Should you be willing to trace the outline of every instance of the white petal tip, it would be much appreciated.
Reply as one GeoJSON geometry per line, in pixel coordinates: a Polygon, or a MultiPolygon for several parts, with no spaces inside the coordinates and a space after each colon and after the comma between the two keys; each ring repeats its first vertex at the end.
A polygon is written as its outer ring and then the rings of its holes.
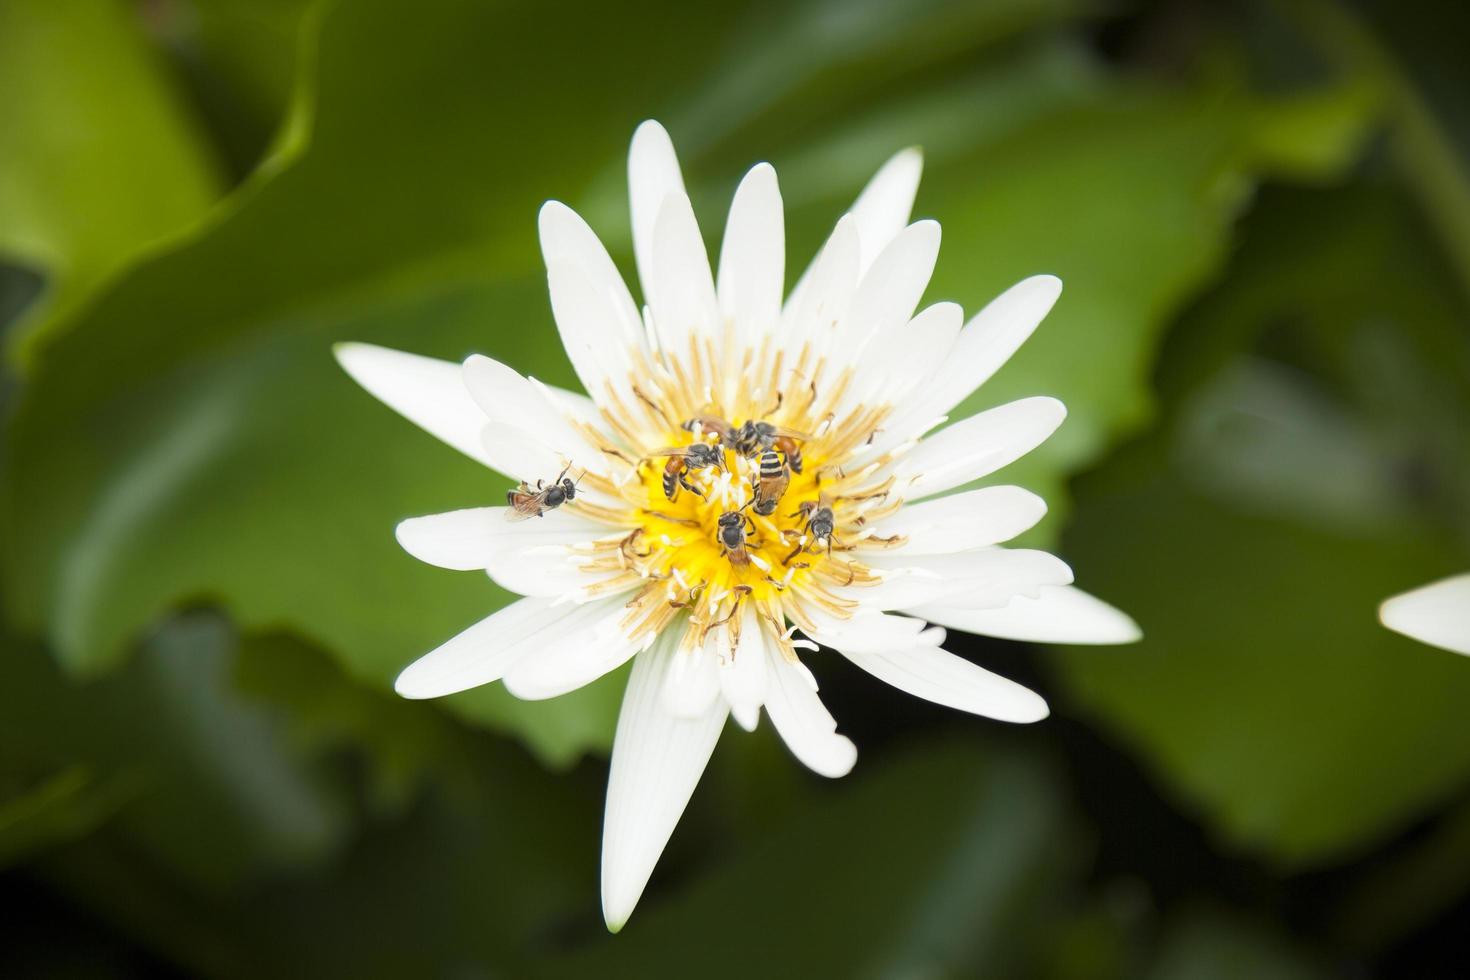
{"type": "Polygon", "coordinates": [[[1470,574],[1461,574],[1426,585],[1390,598],[1379,606],[1379,620],[1385,627],[1420,642],[1470,656],[1470,574]]]}
{"type": "Polygon", "coordinates": [[[631,141],[631,153],[636,154],[642,149],[665,148],[672,150],[672,140],[664,126],[656,120],[650,119],[644,121],[636,128],[631,141]]]}
{"type": "Polygon", "coordinates": [[[813,771],[824,777],[832,779],[840,778],[849,774],[855,765],[857,758],[857,750],[855,744],[844,736],[836,735],[833,739],[831,758],[824,760],[824,764],[819,768],[814,767],[813,771]]]}
{"type": "Polygon", "coordinates": [[[760,711],[758,706],[744,705],[737,706],[731,705],[731,714],[738,725],[747,732],[754,732],[758,726],[760,711]]]}
{"type": "Polygon", "coordinates": [[[1018,724],[1033,724],[1044,720],[1049,717],[1050,713],[1049,707],[1044,699],[1032,692],[1028,692],[1032,697],[1024,699],[1017,699],[1016,703],[1003,712],[992,715],[998,720],[1018,724]]]}
{"type": "Polygon", "coordinates": [[[430,687],[416,676],[415,669],[411,666],[400,673],[394,683],[394,690],[400,697],[410,700],[425,700],[442,696],[446,693],[430,687]]]}

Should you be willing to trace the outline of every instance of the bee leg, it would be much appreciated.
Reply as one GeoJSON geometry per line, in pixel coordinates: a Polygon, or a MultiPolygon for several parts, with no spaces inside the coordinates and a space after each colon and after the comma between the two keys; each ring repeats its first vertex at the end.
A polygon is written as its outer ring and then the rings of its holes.
{"type": "Polygon", "coordinates": [[[686,480],[685,474],[681,473],[678,478],[678,484],[687,490],[703,498],[704,493],[686,480]]]}
{"type": "Polygon", "coordinates": [[[803,551],[805,546],[802,544],[798,544],[797,547],[792,550],[792,552],[785,557],[782,562],[783,565],[789,565],[792,559],[794,558],[803,551]]]}

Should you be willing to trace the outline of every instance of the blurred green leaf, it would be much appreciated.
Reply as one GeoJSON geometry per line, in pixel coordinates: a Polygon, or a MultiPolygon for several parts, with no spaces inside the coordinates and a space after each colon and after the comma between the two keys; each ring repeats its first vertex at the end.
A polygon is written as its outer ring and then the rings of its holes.
{"type": "MultiPolygon", "coordinates": [[[[505,601],[482,577],[449,575],[420,565],[397,550],[390,529],[401,517],[479,503],[499,495],[501,482],[396,419],[353,386],[329,359],[330,341],[346,338],[384,342],[456,359],[482,349],[549,380],[572,383],[550,323],[534,245],[534,209],[543,197],[576,192],[598,174],[620,174],[624,143],[639,117],[669,100],[659,79],[682,78],[702,63],[701,44],[717,48],[734,15],[689,12],[681,25],[658,5],[647,15],[687,38],[656,72],[628,73],[604,38],[645,14],[587,6],[562,39],[577,76],[548,76],[522,33],[541,29],[532,12],[441,2],[414,9],[374,1],[338,8],[325,22],[313,103],[302,115],[317,120],[307,153],[274,178],[256,181],[200,241],[138,269],[50,351],[14,422],[13,479],[7,488],[7,607],[28,629],[48,629],[65,664],[84,673],[117,663],[130,639],[167,607],[187,597],[221,600],[246,627],[287,625],[343,657],[357,675],[384,682],[412,657],[505,601]]],[[[566,760],[588,745],[607,743],[618,696],[615,679],[552,704],[522,705],[494,686],[455,699],[459,711],[519,731],[547,758],[566,760]]]]}
{"type": "Polygon", "coordinates": [[[231,689],[229,671],[234,635],[215,618],[196,614],[176,620],[159,630],[128,670],[89,686],[71,684],[39,649],[15,647],[0,658],[0,771],[9,781],[81,768],[102,797],[77,802],[108,808],[77,825],[78,836],[106,821],[106,831],[170,874],[202,891],[225,891],[248,879],[305,862],[317,861],[340,845],[347,828],[339,794],[322,780],[318,770],[287,747],[271,713],[241,702],[231,689]]]}
{"type": "Polygon", "coordinates": [[[49,278],[49,289],[13,336],[23,339],[68,315],[93,290],[120,271],[127,262],[197,222],[220,193],[215,161],[128,7],[114,0],[12,0],[0,5],[0,258],[32,267],[49,278]]]}
{"type": "Polygon", "coordinates": [[[259,163],[288,116],[293,97],[293,86],[314,51],[315,33],[326,0],[163,0],[152,7],[154,31],[166,44],[189,83],[190,90],[199,103],[204,122],[237,178],[244,177],[259,163]]]}
{"type": "Polygon", "coordinates": [[[0,870],[53,845],[86,835],[96,828],[116,807],[115,792],[109,787],[99,785],[93,774],[83,765],[71,765],[45,778],[18,794],[0,800],[0,870]]]}
{"type": "Polygon", "coordinates": [[[1229,980],[1246,977],[1256,980],[1322,980],[1331,975],[1325,968],[1285,939],[1261,925],[1245,921],[1215,910],[1197,910],[1181,914],[1164,935],[1152,966],[1144,975],[1145,980],[1229,980]]]}
{"type": "Polygon", "coordinates": [[[1081,853],[1055,777],[1041,759],[1000,750],[982,754],[968,741],[923,743],[889,758],[851,784],[788,815],[784,824],[721,867],[674,891],[646,896],[637,915],[623,933],[542,963],[541,975],[622,977],[699,975],[713,978],[754,976],[928,977],[1020,973],[1045,932],[1043,909],[1061,880],[1074,872],[1081,853]]]}
{"type": "Polygon", "coordinates": [[[1462,661],[1390,633],[1376,621],[1376,606],[1389,595],[1470,564],[1463,501],[1470,479],[1464,418],[1470,415],[1470,346],[1464,301],[1404,204],[1392,195],[1352,192],[1280,194],[1251,221],[1231,279],[1184,322],[1166,357],[1161,383],[1176,407],[1170,424],[1077,485],[1079,511],[1066,550],[1143,624],[1145,641],[1125,654],[1058,650],[1056,657],[1075,699],[1141,751],[1163,777],[1229,841],[1295,866],[1336,861],[1412,820],[1462,783],[1470,766],[1470,732],[1462,722],[1470,681],[1462,661]],[[1376,272],[1385,267],[1400,270],[1391,284],[1376,272]]]}
{"type": "MultiPolygon", "coordinates": [[[[356,676],[383,683],[409,660],[505,601],[483,578],[426,568],[397,550],[390,531],[399,518],[494,500],[503,484],[370,402],[330,362],[329,342],[350,337],[457,359],[479,349],[549,381],[573,384],[550,323],[533,237],[536,202],[588,188],[593,213],[620,193],[622,148],[637,119],[656,107],[691,116],[703,94],[668,96],[660,80],[699,71],[701,45],[719,48],[738,16],[686,11],[685,41],[654,69],[629,75],[604,38],[645,15],[631,9],[571,13],[563,43],[576,76],[543,76],[519,33],[542,25],[531,13],[438,2],[413,9],[371,1],[337,9],[324,23],[310,147],[294,165],[236,198],[237,209],[194,244],[137,270],[52,347],[14,422],[5,510],[8,609],[26,628],[46,631],[67,667],[84,673],[110,667],[159,612],[189,598],[221,602],[247,629],[287,627],[340,656],[356,676]]],[[[868,173],[894,148],[916,141],[934,147],[919,209],[945,220],[947,244],[932,294],[978,306],[1012,281],[1042,270],[1062,273],[1070,287],[1055,320],[967,410],[1019,394],[1058,393],[1074,407],[1071,424],[1010,477],[1060,496],[1059,482],[1149,413],[1143,374],[1165,315],[1214,270],[1246,185],[1281,152],[1261,150],[1260,130],[1276,105],[1233,90],[1171,93],[1118,80],[1045,36],[976,71],[901,96],[872,118],[835,120],[771,154],[786,172],[793,241],[815,243],[868,173]]],[[[617,701],[616,678],[550,704],[520,704],[495,685],[449,701],[456,711],[521,733],[545,758],[561,762],[608,740],[617,701]]],[[[933,52],[900,36],[853,57],[928,59],[933,52]]],[[[998,7],[990,30],[969,24],[976,46],[1030,21],[998,7]]],[[[717,162],[693,152],[686,167],[696,188],[717,162]]],[[[773,78],[772,99],[808,75],[773,78]]],[[[705,208],[707,232],[719,228],[718,208],[705,208]]],[[[739,151],[741,165],[766,153],[756,147],[739,151]]]]}

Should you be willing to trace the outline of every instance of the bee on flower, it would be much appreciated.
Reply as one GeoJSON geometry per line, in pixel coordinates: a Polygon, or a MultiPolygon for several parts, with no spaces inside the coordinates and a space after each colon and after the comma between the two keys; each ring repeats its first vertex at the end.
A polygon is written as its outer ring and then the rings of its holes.
{"type": "Polygon", "coordinates": [[[396,535],[409,554],[445,569],[481,570],[521,597],[405,668],[395,687],[406,698],[438,697],[499,680],[522,699],[555,698],[633,661],[615,737],[604,825],[601,902],[610,929],[623,927],[729,719],[752,731],[763,712],[798,760],[825,777],[845,775],[857,753],[823,705],[802,656],[825,646],[894,687],[941,704],[1008,722],[1035,722],[1048,714],[1040,696],[942,649],[945,627],[1004,638],[1114,644],[1139,636],[1130,618],[1071,586],[1072,570],[1047,552],[999,547],[1040,520],[1046,504],[1031,492],[1004,484],[945,495],[987,477],[1043,442],[1064,419],[1062,403],[1047,397],[1022,398],[931,432],[1018,349],[1060,295],[1060,281],[1040,275],[1013,286],[968,322],[953,302],[918,308],[937,259],[941,231],[935,221],[908,222],[922,166],[917,150],[902,151],[879,170],[783,302],[785,249],[782,204],[774,168],[759,163],[736,188],[714,275],[667,132],[648,121],[634,135],[628,164],[633,241],[644,306],[637,305],[597,236],[574,211],[553,200],[540,211],[540,234],[556,326],[586,395],[551,388],[485,356],[472,356],[461,366],[363,344],[338,346],[341,365],[368,391],[445,442],[520,483],[510,499],[537,519],[507,521],[504,507],[477,507],[404,521],[396,535]],[[573,492],[553,492],[568,471],[578,473],[573,492]]]}

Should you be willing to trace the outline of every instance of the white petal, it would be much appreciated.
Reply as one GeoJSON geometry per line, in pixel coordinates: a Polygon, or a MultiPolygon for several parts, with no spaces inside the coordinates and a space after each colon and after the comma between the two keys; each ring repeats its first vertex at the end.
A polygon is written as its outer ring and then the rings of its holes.
{"type": "Polygon", "coordinates": [[[677,643],[666,676],[662,693],[663,708],[671,714],[683,718],[696,718],[704,715],[719,696],[721,688],[717,660],[704,645],[684,650],[677,649],[677,643]]]}
{"type": "MultiPolygon", "coordinates": [[[[571,424],[549,389],[536,380],[525,377],[502,363],[482,355],[471,355],[462,366],[463,384],[482,411],[492,422],[515,430],[554,453],[564,466],[570,464],[577,470],[585,469],[605,475],[612,473],[606,456],[589,444],[571,424]]],[[[550,480],[557,472],[515,472],[507,475],[533,482],[537,479],[550,480]]]]}
{"type": "Polygon", "coordinates": [[[1380,609],[1380,619],[1386,627],[1420,641],[1458,653],[1470,655],[1470,574],[1463,574],[1441,580],[1385,600],[1380,609]]]}
{"type": "Polygon", "coordinates": [[[901,533],[907,539],[902,548],[902,554],[940,554],[967,551],[1004,542],[1032,527],[1046,514],[1046,502],[1034,493],[1015,486],[992,486],[906,506],[898,512],[878,522],[873,533],[880,537],[901,533]]]}
{"type": "Polygon", "coordinates": [[[1043,586],[1036,597],[1018,596],[1005,606],[987,609],[963,609],[941,604],[917,606],[907,611],[933,623],[975,634],[1033,642],[1087,644],[1119,644],[1135,642],[1143,636],[1136,623],[1123,612],[1072,586],[1043,586]]]}
{"type": "Polygon", "coordinates": [[[395,683],[397,694],[410,699],[434,698],[470,689],[501,678],[512,665],[554,637],[558,623],[566,618],[566,611],[545,599],[529,598],[516,601],[467,629],[413,663],[400,673],[395,683]]]}
{"type": "Polygon", "coordinates": [[[491,579],[503,588],[521,595],[546,597],[582,601],[589,597],[591,588],[625,573],[618,570],[587,571],[582,567],[590,556],[561,544],[549,544],[542,547],[521,550],[513,553],[496,551],[488,555],[488,563],[485,569],[491,579]]]}
{"type": "Polygon", "coordinates": [[[548,201],[541,209],[539,220],[540,237],[547,268],[550,299],[562,342],[581,382],[594,399],[603,398],[606,386],[623,395],[632,367],[630,352],[646,349],[642,320],[621,276],[599,239],[578,215],[560,202],[548,201]]]}
{"type": "Polygon", "coordinates": [[[333,347],[334,355],[345,371],[366,390],[407,419],[462,453],[489,466],[496,466],[485,454],[479,435],[486,419],[464,386],[458,364],[363,343],[340,343],[333,347]]]}
{"type": "Polygon", "coordinates": [[[1073,579],[1072,571],[1063,561],[1044,551],[993,547],[953,554],[909,555],[902,552],[873,554],[868,560],[871,567],[883,573],[884,579],[876,585],[839,590],[866,608],[897,610],[932,604],[971,609],[1005,606],[1017,595],[1038,595],[1042,586],[1070,584],[1073,579]]]}
{"type": "Polygon", "coordinates": [[[641,124],[635,132],[630,147],[628,170],[630,207],[634,249],[645,304],[653,301],[654,230],[666,198],[671,194],[685,194],[685,187],[672,142],[668,134],[658,122],[649,120],[641,124]]]}
{"type": "Polygon", "coordinates": [[[738,724],[747,731],[753,731],[757,727],[760,708],[766,697],[768,681],[766,665],[767,645],[754,609],[747,605],[744,611],[738,648],[732,658],[727,651],[713,645],[724,643],[724,636],[711,633],[708,654],[717,659],[723,656],[723,660],[719,662],[718,677],[722,694],[738,724]]]}
{"type": "Polygon", "coordinates": [[[852,386],[854,396],[870,404],[879,403],[902,404],[922,386],[926,389],[933,376],[942,369],[963,324],[963,310],[957,303],[941,302],[928,307],[899,329],[882,331],[872,338],[859,357],[852,386]]]}
{"type": "Polygon", "coordinates": [[[568,457],[544,441],[533,438],[523,429],[498,422],[486,422],[481,431],[481,441],[486,457],[496,471],[509,475],[514,479],[528,479],[533,486],[538,479],[548,481],[555,479],[571,462],[568,457]]]}
{"type": "Polygon", "coordinates": [[[1008,722],[1035,722],[1047,717],[1048,710],[1044,700],[1032,691],[939,648],[932,640],[931,634],[942,631],[925,631],[907,643],[878,644],[871,639],[878,630],[868,628],[871,617],[864,616],[862,625],[854,621],[854,628],[835,635],[820,633],[813,638],[837,650],[855,664],[886,683],[935,703],[1008,722]]]}
{"type": "Polygon", "coordinates": [[[690,339],[698,337],[714,338],[719,336],[720,313],[707,255],[689,198],[681,192],[666,197],[654,227],[651,309],[660,345],[667,355],[686,359],[691,356],[690,339]]]}
{"type": "Polygon", "coordinates": [[[888,160],[877,172],[857,198],[850,211],[856,221],[862,252],[861,270],[866,270],[889,243],[908,223],[922,172],[922,152],[917,148],[907,148],[888,160]]]}
{"type": "Polygon", "coordinates": [[[529,549],[549,545],[567,545],[588,542],[608,534],[608,529],[561,508],[547,512],[541,517],[514,522],[506,520],[507,506],[466,509],[408,519],[398,525],[394,534],[405,551],[422,561],[444,568],[460,570],[485,570],[495,558],[518,555],[529,549]]]}
{"type": "Polygon", "coordinates": [[[986,477],[1034,449],[1053,433],[1066,417],[1065,405],[1053,398],[1040,396],[1018,400],[964,419],[925,439],[905,457],[893,465],[897,477],[896,492],[911,502],[986,477]]]}
{"type": "Polygon", "coordinates": [[[717,291],[721,310],[732,323],[738,345],[755,346],[762,337],[774,332],[779,321],[784,285],[785,242],[782,203],[775,170],[768,163],[760,163],[749,171],[736,190],[731,206],[720,253],[717,291]]]}
{"type": "Polygon", "coordinates": [[[642,643],[627,637],[621,625],[626,612],[619,598],[569,608],[561,635],[545,643],[534,653],[517,661],[505,675],[505,686],[514,696],[527,700],[538,700],[556,697],[577,689],[612,671],[634,656],[642,643]]]}
{"type": "Polygon", "coordinates": [[[792,292],[783,309],[782,319],[775,339],[779,346],[795,356],[807,342],[822,345],[822,349],[846,313],[857,285],[859,266],[859,249],[855,220],[845,215],[838,223],[802,280],[792,292]]]}
{"type": "Polygon", "coordinates": [[[663,709],[660,696],[672,652],[670,643],[661,642],[635,660],[622,705],[613,748],[604,822],[602,862],[602,900],[604,915],[610,931],[619,932],[631,914],[710,757],[727,715],[724,703],[717,698],[703,716],[691,719],[678,718],[663,709]]]}
{"type": "Polygon", "coordinates": [[[887,331],[901,331],[913,315],[933,273],[941,238],[940,225],[934,221],[921,221],[907,227],[886,246],[863,275],[848,311],[827,350],[828,354],[843,355],[849,360],[863,350],[872,337],[887,331]]]}
{"type": "Polygon", "coordinates": [[[947,415],[995,373],[1031,334],[1054,305],[1062,288],[1061,281],[1054,276],[1040,275],[1026,279],[1007,290],[974,316],[958,335],[952,348],[946,351],[941,368],[923,388],[916,400],[890,419],[874,445],[881,451],[909,438],[920,435],[938,419],[947,415]]]}
{"type": "Polygon", "coordinates": [[[851,770],[856,760],[856,748],[850,739],[836,733],[836,722],[820,700],[807,672],[786,661],[779,652],[768,647],[765,656],[770,681],[767,687],[765,707],[773,725],[792,752],[802,763],[820,775],[832,778],[841,777],[851,770]]]}

